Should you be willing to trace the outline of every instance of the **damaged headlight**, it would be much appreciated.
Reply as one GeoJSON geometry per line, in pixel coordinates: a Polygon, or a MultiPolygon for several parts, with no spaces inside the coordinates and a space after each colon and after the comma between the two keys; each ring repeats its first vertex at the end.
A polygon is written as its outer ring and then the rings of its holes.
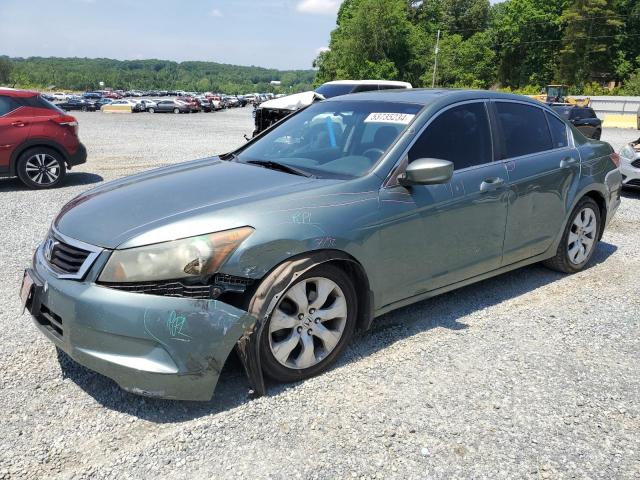
{"type": "Polygon", "coordinates": [[[632,145],[626,145],[620,152],[621,156],[627,159],[634,160],[638,154],[632,145]]]}
{"type": "Polygon", "coordinates": [[[130,249],[113,251],[99,278],[99,282],[112,283],[124,283],[145,281],[168,280],[213,275],[233,252],[254,230],[251,226],[241,228],[130,249]]]}

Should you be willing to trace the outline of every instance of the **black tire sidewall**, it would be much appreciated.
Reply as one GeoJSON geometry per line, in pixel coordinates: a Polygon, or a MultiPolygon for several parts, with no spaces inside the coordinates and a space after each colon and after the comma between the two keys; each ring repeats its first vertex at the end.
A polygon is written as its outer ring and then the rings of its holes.
{"type": "Polygon", "coordinates": [[[23,184],[32,189],[43,189],[54,188],[60,185],[66,174],[66,164],[61,154],[54,150],[44,147],[35,147],[27,150],[21,154],[18,160],[16,170],[18,177],[23,184]],[[46,185],[41,185],[32,181],[26,173],[26,163],[29,158],[37,154],[46,154],[56,159],[60,166],[60,173],[57,180],[54,183],[46,185]]]}
{"type": "Polygon", "coordinates": [[[292,286],[304,279],[314,277],[322,277],[330,279],[341,288],[347,303],[347,319],[342,337],[333,351],[317,364],[306,369],[297,370],[288,368],[280,364],[271,351],[269,343],[269,326],[270,318],[264,326],[260,340],[260,351],[262,368],[265,375],[274,380],[281,382],[294,382],[315,376],[329,368],[343,352],[353,335],[357,319],[357,301],[355,289],[349,276],[342,270],[332,265],[319,265],[300,276],[292,286]]]}

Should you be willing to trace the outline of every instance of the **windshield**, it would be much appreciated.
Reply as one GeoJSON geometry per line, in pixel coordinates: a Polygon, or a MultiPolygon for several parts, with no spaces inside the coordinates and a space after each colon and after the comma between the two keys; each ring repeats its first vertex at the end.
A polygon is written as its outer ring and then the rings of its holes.
{"type": "Polygon", "coordinates": [[[555,106],[551,108],[553,108],[555,112],[563,118],[568,120],[573,107],[569,106],[555,106]]]}
{"type": "Polygon", "coordinates": [[[355,86],[354,84],[324,84],[316,89],[315,92],[321,94],[326,98],[330,98],[351,93],[354,90],[355,86]]]}
{"type": "Polygon", "coordinates": [[[414,104],[365,101],[348,101],[318,102],[288,119],[238,154],[237,160],[241,162],[276,162],[299,169],[320,178],[355,178],[363,175],[375,165],[385,152],[399,137],[413,120],[422,107],[414,104]]]}

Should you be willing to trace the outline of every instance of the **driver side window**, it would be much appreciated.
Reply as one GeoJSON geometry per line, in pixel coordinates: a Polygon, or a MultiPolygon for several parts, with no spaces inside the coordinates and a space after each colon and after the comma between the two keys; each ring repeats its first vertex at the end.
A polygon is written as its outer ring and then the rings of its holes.
{"type": "Polygon", "coordinates": [[[409,163],[420,158],[433,158],[447,160],[453,162],[455,170],[492,162],[493,158],[491,132],[486,108],[484,102],[475,102],[454,107],[440,114],[426,129],[411,148],[408,155],[409,163]]]}

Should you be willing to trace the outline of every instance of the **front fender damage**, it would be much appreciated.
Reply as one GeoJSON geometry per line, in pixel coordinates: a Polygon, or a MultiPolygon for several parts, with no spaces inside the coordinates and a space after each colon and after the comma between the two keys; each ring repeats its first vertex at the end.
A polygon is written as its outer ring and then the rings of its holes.
{"type": "MultiPolygon", "coordinates": [[[[352,258],[342,252],[329,250],[325,251],[315,252],[309,256],[292,259],[281,264],[263,279],[251,300],[247,313],[256,320],[253,325],[247,329],[237,343],[237,351],[248,378],[249,386],[249,397],[256,398],[266,394],[266,388],[260,360],[260,340],[268,320],[280,297],[297,279],[311,269],[323,263],[339,260],[343,261],[354,262],[352,258]]],[[[372,309],[363,313],[367,318],[372,317],[372,309]]],[[[370,319],[366,325],[370,325],[370,319]]]]}

